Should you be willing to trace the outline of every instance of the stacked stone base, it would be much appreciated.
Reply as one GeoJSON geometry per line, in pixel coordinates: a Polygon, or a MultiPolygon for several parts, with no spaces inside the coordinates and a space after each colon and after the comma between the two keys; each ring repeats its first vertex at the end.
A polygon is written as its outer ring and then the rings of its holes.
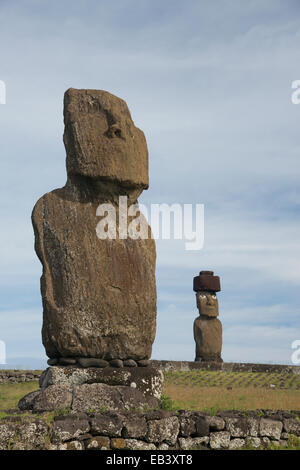
{"type": "Polygon", "coordinates": [[[51,424],[45,415],[38,418],[31,416],[24,418],[16,416],[0,420],[0,450],[145,450],[200,450],[256,448],[273,448],[277,446],[287,447],[289,436],[300,436],[300,412],[268,412],[256,411],[244,413],[235,412],[219,413],[215,417],[201,412],[180,411],[174,412],[160,410],[144,413],[121,412],[81,413],[56,416],[51,424]]]}
{"type": "Polygon", "coordinates": [[[75,366],[64,367],[60,366],[53,366],[45,370],[40,377],[40,390],[32,392],[21,399],[18,405],[20,410],[30,410],[34,412],[42,412],[68,409],[72,412],[97,412],[105,410],[116,411],[121,409],[127,411],[156,409],[159,405],[163,384],[163,374],[160,370],[149,367],[97,368],[79,368],[75,366]]]}

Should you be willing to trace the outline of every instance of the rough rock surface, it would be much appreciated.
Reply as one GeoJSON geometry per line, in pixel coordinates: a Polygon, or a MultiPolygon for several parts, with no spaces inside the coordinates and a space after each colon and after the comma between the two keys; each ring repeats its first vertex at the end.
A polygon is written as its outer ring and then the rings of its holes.
{"type": "Polygon", "coordinates": [[[230,439],[230,433],[226,431],[221,431],[217,432],[214,432],[210,434],[210,447],[213,449],[226,449],[229,447],[230,439]]]}
{"type": "Polygon", "coordinates": [[[179,422],[177,416],[173,416],[165,418],[158,420],[151,420],[148,424],[148,433],[146,439],[151,442],[160,443],[165,442],[170,445],[175,445],[179,431],[179,422]]]}
{"type": "Polygon", "coordinates": [[[281,433],[283,426],[282,422],[269,419],[261,419],[260,424],[260,436],[262,436],[270,438],[275,440],[279,440],[281,435],[281,433]]]}
{"type": "Polygon", "coordinates": [[[87,419],[82,419],[79,415],[77,420],[71,419],[63,419],[55,420],[52,427],[52,440],[55,444],[55,442],[62,442],[77,438],[82,435],[88,433],[90,429],[89,423],[87,419]]]}
{"type": "Polygon", "coordinates": [[[158,399],[161,397],[164,377],[162,372],[158,369],[149,367],[145,368],[132,367],[126,368],[119,368],[115,369],[110,367],[102,369],[98,368],[90,368],[62,367],[52,366],[47,369],[45,373],[41,376],[40,385],[43,388],[56,384],[63,384],[71,386],[84,384],[101,383],[109,385],[117,385],[128,386],[136,388],[146,396],[152,396],[158,399]]]}
{"type": "Polygon", "coordinates": [[[64,106],[65,134],[64,141],[66,147],[68,180],[65,186],[44,195],[34,207],[32,218],[35,235],[35,249],[43,267],[41,286],[43,305],[43,320],[42,337],[47,355],[51,358],[93,357],[107,360],[118,359],[132,359],[136,361],[150,358],[156,329],[155,243],[153,239],[123,239],[117,230],[116,239],[99,239],[95,230],[101,218],[95,214],[99,203],[113,203],[119,217],[119,195],[128,196],[128,206],[136,201],[142,190],[148,187],[148,154],[144,133],[134,126],[126,102],[109,93],[99,90],[80,90],[70,89],[65,93],[64,106]]]}
{"type": "Polygon", "coordinates": [[[31,392],[21,399],[18,404],[19,409],[24,410],[32,410],[35,412],[40,412],[58,410],[69,408],[71,408],[72,400],[72,387],[62,384],[54,384],[56,385],[51,385],[45,389],[35,392],[31,392]]]}
{"type": "Polygon", "coordinates": [[[31,392],[26,395],[21,399],[20,400],[18,404],[18,408],[23,411],[24,410],[32,410],[33,408],[33,404],[35,399],[40,393],[39,389],[35,391],[31,392]]]}
{"type": "Polygon", "coordinates": [[[185,438],[179,438],[179,444],[181,449],[184,450],[200,450],[207,446],[209,442],[209,438],[210,437],[207,436],[203,437],[190,438],[192,437],[185,438]]]}
{"type": "Polygon", "coordinates": [[[221,357],[222,343],[222,325],[219,319],[211,317],[200,316],[195,319],[194,324],[194,337],[196,344],[196,358],[200,358],[205,361],[222,361],[221,357]]]}
{"type": "Polygon", "coordinates": [[[142,392],[134,388],[126,386],[112,386],[100,383],[95,383],[93,384],[84,384],[79,386],[75,386],[73,390],[73,394],[72,411],[79,411],[87,412],[94,411],[100,411],[104,409],[114,411],[123,410],[128,411],[136,409],[140,409],[140,410],[158,407],[158,400],[152,397],[145,397],[142,392]]]}
{"type": "Polygon", "coordinates": [[[113,181],[119,186],[132,188],[147,189],[149,184],[148,175],[148,152],[144,133],[134,125],[129,110],[125,101],[105,91],[99,90],[86,90],[68,89],[64,97],[64,118],[65,126],[64,139],[67,155],[67,166],[68,174],[82,175],[94,179],[100,178],[105,181],[113,181]]]}

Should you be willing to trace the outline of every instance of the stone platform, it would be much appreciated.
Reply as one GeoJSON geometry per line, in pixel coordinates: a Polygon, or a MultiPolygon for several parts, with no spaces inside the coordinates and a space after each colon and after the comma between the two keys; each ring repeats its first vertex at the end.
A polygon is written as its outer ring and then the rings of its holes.
{"type": "Polygon", "coordinates": [[[40,412],[68,409],[72,412],[97,412],[105,410],[117,411],[121,409],[129,411],[136,410],[144,411],[150,409],[158,408],[163,386],[163,373],[159,370],[151,367],[121,368],[82,368],[71,366],[52,366],[45,370],[40,377],[40,390],[32,392],[21,399],[18,405],[19,409],[40,412]]]}
{"type": "Polygon", "coordinates": [[[244,363],[228,362],[217,362],[203,361],[204,362],[189,361],[156,360],[155,360],[151,360],[150,363],[152,367],[157,368],[163,371],[167,371],[178,370],[176,371],[203,370],[219,371],[230,372],[240,372],[279,373],[296,374],[300,375],[300,366],[295,365],[275,364],[244,363]]]}

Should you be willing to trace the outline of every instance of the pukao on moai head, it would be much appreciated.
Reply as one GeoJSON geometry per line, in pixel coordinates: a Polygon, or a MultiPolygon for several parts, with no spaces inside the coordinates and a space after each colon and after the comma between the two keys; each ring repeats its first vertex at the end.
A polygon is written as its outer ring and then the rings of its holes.
{"type": "Polygon", "coordinates": [[[193,289],[196,293],[196,300],[199,313],[199,317],[194,320],[194,337],[196,344],[196,356],[195,361],[222,361],[221,357],[222,341],[222,325],[219,319],[215,318],[219,315],[218,299],[216,293],[221,290],[219,276],[214,276],[212,271],[201,271],[198,276],[194,277],[193,285],[193,289]]]}

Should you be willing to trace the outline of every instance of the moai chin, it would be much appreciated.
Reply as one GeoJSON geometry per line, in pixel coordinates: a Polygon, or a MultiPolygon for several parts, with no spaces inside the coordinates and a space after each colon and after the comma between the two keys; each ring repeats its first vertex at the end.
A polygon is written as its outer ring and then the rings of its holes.
{"type": "Polygon", "coordinates": [[[221,290],[219,276],[214,276],[213,271],[201,271],[198,276],[194,277],[193,285],[193,289],[196,293],[196,302],[199,313],[199,317],[196,318],[193,326],[194,338],[196,345],[196,354],[195,361],[209,361],[222,362],[221,354],[222,346],[222,325],[218,318],[219,312],[218,301],[216,293],[221,290]]]}
{"type": "Polygon", "coordinates": [[[116,239],[98,239],[96,229],[99,219],[96,214],[99,203],[110,203],[115,207],[118,221],[119,211],[119,195],[127,196],[128,206],[136,202],[143,190],[148,188],[148,151],[145,137],[142,131],[135,126],[125,101],[105,91],[99,90],[78,90],[72,88],[66,91],[64,98],[64,142],[66,150],[67,183],[64,187],[45,194],[35,205],[32,216],[35,238],[35,250],[42,264],[41,290],[43,303],[43,316],[42,339],[51,365],[58,363],[73,364],[84,360],[86,365],[103,364],[107,361],[138,361],[150,359],[156,328],[156,297],[155,266],[156,258],[155,243],[151,236],[146,239],[124,239],[117,234],[116,239]]]}

